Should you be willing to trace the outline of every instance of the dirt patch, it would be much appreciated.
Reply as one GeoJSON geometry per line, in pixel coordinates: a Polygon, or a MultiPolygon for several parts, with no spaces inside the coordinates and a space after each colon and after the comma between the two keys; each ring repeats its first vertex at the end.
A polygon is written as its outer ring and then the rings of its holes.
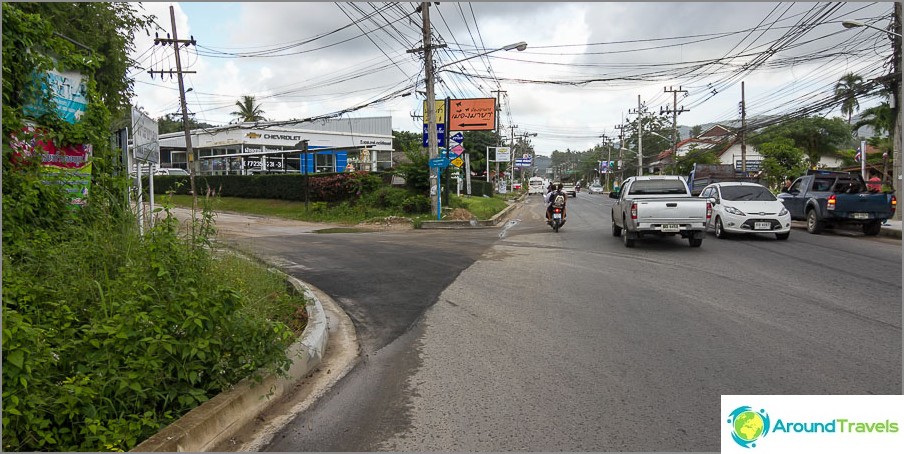
{"type": "Polygon", "coordinates": [[[391,216],[375,220],[367,221],[357,224],[356,228],[371,231],[381,231],[408,230],[413,229],[413,223],[411,219],[403,217],[391,216]]]}
{"type": "Polygon", "coordinates": [[[456,208],[449,214],[442,219],[447,220],[475,220],[476,218],[469,210],[462,208],[456,208]]]}

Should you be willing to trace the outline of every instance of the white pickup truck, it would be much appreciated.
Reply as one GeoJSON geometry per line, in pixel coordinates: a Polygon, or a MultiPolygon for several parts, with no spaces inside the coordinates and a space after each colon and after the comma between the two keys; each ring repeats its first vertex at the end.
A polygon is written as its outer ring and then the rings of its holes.
{"type": "Polygon", "coordinates": [[[617,200],[611,210],[613,236],[623,238],[626,247],[633,248],[636,239],[651,235],[664,236],[679,235],[683,238],[687,238],[691,247],[701,247],[705,232],[705,226],[712,213],[712,207],[707,200],[692,196],[684,179],[679,176],[639,176],[629,178],[624,181],[619,192],[611,192],[609,197],[617,200]]]}

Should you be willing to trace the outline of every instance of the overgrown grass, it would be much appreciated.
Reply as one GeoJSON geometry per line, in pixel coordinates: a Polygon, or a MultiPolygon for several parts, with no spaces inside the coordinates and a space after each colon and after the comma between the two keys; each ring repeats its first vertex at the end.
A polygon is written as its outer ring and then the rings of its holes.
{"type": "MultiPolygon", "coordinates": [[[[27,225],[13,207],[37,204],[33,195],[19,191],[9,180],[19,180],[20,174],[4,173],[4,193],[3,300],[3,449],[15,451],[126,451],[203,402],[263,368],[281,373],[290,364],[285,351],[303,328],[303,296],[288,294],[285,282],[261,266],[230,255],[221,256],[211,253],[210,240],[213,231],[209,209],[193,228],[193,235],[178,231],[179,222],[169,215],[142,236],[129,219],[87,215],[59,224],[27,225]]],[[[22,186],[35,186],[24,180],[22,186]]]]}
{"type": "Polygon", "coordinates": [[[501,211],[507,206],[506,199],[506,195],[500,195],[498,194],[493,197],[474,197],[450,195],[450,208],[463,208],[468,210],[480,220],[487,220],[501,211]]]}

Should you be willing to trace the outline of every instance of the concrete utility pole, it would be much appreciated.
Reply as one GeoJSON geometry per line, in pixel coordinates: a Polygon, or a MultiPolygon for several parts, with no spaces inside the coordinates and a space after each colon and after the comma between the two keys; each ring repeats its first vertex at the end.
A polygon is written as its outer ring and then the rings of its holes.
{"type": "Polygon", "coordinates": [[[679,109],[677,105],[677,93],[688,93],[688,90],[682,90],[680,86],[677,90],[673,89],[672,87],[664,88],[664,92],[669,93],[673,93],[673,107],[670,111],[667,107],[665,111],[666,114],[671,113],[673,117],[673,148],[672,153],[673,157],[677,162],[677,145],[679,141],[679,136],[677,128],[677,115],[684,112],[689,112],[683,106],[679,109]]]}
{"type": "MultiPolygon", "coordinates": [[[[422,2],[420,6],[423,23],[423,47],[425,58],[426,101],[428,109],[428,157],[431,159],[438,157],[437,138],[437,122],[435,104],[434,79],[429,11],[430,2],[422,2]]],[[[437,212],[440,217],[436,196],[439,196],[438,189],[438,178],[439,170],[430,169],[430,191],[432,212],[437,212]]]]}
{"type": "MultiPolygon", "coordinates": [[[[185,95],[184,83],[182,75],[188,73],[197,73],[194,71],[182,71],[179,48],[181,44],[190,45],[196,45],[195,39],[185,40],[179,40],[177,35],[176,22],[174,12],[174,6],[169,6],[173,35],[173,39],[166,39],[156,38],[154,41],[155,45],[160,44],[173,44],[176,64],[176,72],[180,95],[180,101],[182,112],[184,133],[186,144],[186,158],[188,162],[190,177],[190,184],[193,197],[193,214],[197,207],[197,194],[195,182],[195,176],[197,172],[197,162],[192,145],[191,141],[187,107],[185,95]]],[[[165,71],[161,70],[157,71],[149,70],[149,74],[159,73],[161,76],[166,73],[172,75],[174,72],[170,70],[165,71]]]]}
{"type": "Polygon", "coordinates": [[[747,176],[746,153],[746,128],[747,130],[746,115],[745,88],[744,80],[741,84],[742,99],[740,103],[740,111],[742,124],[741,131],[741,171],[744,176],[747,176]]]}
{"type": "Polygon", "coordinates": [[[642,149],[642,122],[644,107],[641,102],[641,95],[638,95],[638,108],[633,112],[628,112],[639,114],[637,119],[638,125],[637,127],[638,131],[638,150],[637,155],[638,163],[637,176],[643,176],[643,167],[642,160],[643,156],[642,149]]]}
{"type": "MultiPolygon", "coordinates": [[[[901,39],[902,29],[902,5],[899,1],[894,3],[893,31],[898,37],[891,36],[893,51],[893,92],[892,96],[897,98],[895,104],[896,118],[893,145],[893,179],[892,183],[895,189],[895,196],[900,204],[902,200],[901,188],[904,183],[902,179],[902,137],[902,129],[904,129],[904,116],[902,116],[902,103],[904,103],[904,91],[901,76],[904,65],[901,61],[902,57],[901,39]]],[[[899,207],[893,217],[898,220],[902,220],[902,211],[899,207]]]]}
{"type": "MultiPolygon", "coordinates": [[[[496,104],[495,108],[496,128],[495,132],[497,136],[497,146],[503,145],[502,137],[500,129],[500,117],[499,113],[501,112],[501,93],[508,93],[503,90],[495,90],[490,93],[495,93],[497,98],[496,104]]],[[[495,167],[496,181],[493,186],[495,192],[495,188],[498,186],[499,170],[499,163],[495,161],[495,167]]],[[[487,158],[489,163],[489,155],[487,158]]]]}
{"type": "Polygon", "coordinates": [[[622,181],[624,180],[624,165],[623,161],[624,141],[624,127],[625,129],[624,120],[624,115],[622,115],[622,123],[614,127],[619,130],[619,150],[618,154],[619,164],[619,180],[622,181]]]}

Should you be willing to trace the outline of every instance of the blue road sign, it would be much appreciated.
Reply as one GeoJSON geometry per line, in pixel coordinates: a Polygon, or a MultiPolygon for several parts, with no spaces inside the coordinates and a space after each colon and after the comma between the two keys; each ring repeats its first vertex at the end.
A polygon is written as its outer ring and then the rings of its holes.
{"type": "Polygon", "coordinates": [[[449,158],[443,157],[436,157],[438,158],[433,158],[429,160],[429,168],[445,168],[449,166],[450,162],[449,158]]]}
{"type": "MultiPolygon", "coordinates": [[[[436,125],[437,129],[437,146],[441,147],[445,147],[445,124],[439,123],[436,125]]],[[[423,142],[422,140],[423,147],[428,147],[428,125],[424,123],[423,128],[423,142]]]]}
{"type": "Polygon", "coordinates": [[[463,143],[464,136],[463,136],[462,132],[458,132],[450,138],[452,141],[459,144],[463,143]]]}

